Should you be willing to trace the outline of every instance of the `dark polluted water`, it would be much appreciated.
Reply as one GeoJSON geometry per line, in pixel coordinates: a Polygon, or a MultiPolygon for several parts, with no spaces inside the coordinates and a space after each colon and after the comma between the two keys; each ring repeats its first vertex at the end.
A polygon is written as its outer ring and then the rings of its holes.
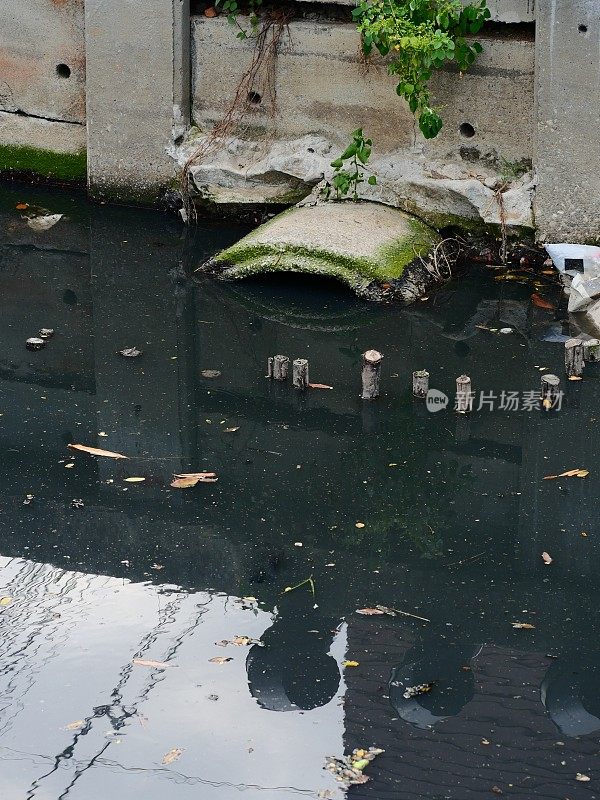
{"type": "Polygon", "coordinates": [[[590,364],[581,383],[566,383],[562,411],[544,416],[530,403],[543,368],[562,375],[564,324],[530,302],[531,285],[494,281],[494,270],[478,270],[411,309],[366,305],[336,285],[293,278],[225,284],[187,279],[194,265],[245,233],[243,227],[201,224],[191,239],[175,219],[156,213],[86,205],[84,197],[13,186],[0,194],[0,796],[5,800],[104,800],[108,797],[186,800],[342,798],[345,792],[324,767],[326,759],[373,746],[385,750],[365,771],[371,781],[348,789],[349,800],[517,798],[596,799],[600,780],[599,526],[598,473],[600,368],[590,364]],[[311,381],[333,386],[301,393],[265,379],[267,356],[308,357],[311,381]],[[360,355],[371,347],[383,352],[382,396],[373,404],[360,401],[360,355]],[[410,396],[411,372],[428,368],[432,387],[450,395],[449,408],[432,413],[410,396]],[[49,231],[33,232],[14,206],[24,200],[67,215],[49,231]],[[465,417],[452,412],[454,380],[461,372],[471,375],[479,409],[465,417]],[[174,474],[216,471],[219,482],[171,489],[174,474]],[[24,343],[42,327],[56,330],[43,349],[30,353],[24,343]],[[93,456],[66,447],[74,443],[125,454],[127,460],[93,456]],[[543,478],[576,468],[589,470],[587,477],[543,478]],[[405,698],[407,687],[431,683],[431,692],[405,698]],[[357,614],[380,605],[404,614],[357,614]],[[143,351],[137,359],[117,355],[131,346],[143,351]]]}

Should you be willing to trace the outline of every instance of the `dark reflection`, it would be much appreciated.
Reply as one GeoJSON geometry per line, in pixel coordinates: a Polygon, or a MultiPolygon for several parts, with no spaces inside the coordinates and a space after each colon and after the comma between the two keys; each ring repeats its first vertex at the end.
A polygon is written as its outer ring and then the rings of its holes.
{"type": "Polygon", "coordinates": [[[475,684],[471,662],[481,651],[483,645],[434,641],[428,638],[407,652],[403,662],[392,670],[389,687],[390,699],[391,704],[401,719],[423,729],[428,728],[449,717],[457,715],[473,698],[475,684]],[[434,684],[429,692],[410,697],[405,697],[411,687],[434,684]]]}
{"type": "Polygon", "coordinates": [[[596,653],[595,657],[582,657],[575,662],[559,660],[551,666],[545,676],[541,686],[541,699],[551,718],[562,734],[572,737],[585,735],[597,732],[600,728],[600,664],[596,653]]]}
{"type": "Polygon", "coordinates": [[[249,689],[261,707],[273,711],[309,710],[325,705],[336,695],[340,681],[340,673],[335,659],[328,653],[333,639],[332,620],[313,608],[313,596],[297,593],[283,599],[271,627],[261,636],[261,645],[253,645],[246,660],[249,689]]]}

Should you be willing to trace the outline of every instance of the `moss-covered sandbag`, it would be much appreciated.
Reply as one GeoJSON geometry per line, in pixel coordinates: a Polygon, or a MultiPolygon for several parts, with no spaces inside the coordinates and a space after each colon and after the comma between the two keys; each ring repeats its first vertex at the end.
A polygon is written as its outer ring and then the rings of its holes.
{"type": "Polygon", "coordinates": [[[440,241],[438,234],[424,223],[397,209],[370,202],[339,202],[295,207],[277,216],[207,262],[200,269],[226,279],[235,280],[259,273],[278,272],[300,272],[333,277],[345,283],[359,295],[372,301],[395,297],[410,302],[425,293],[436,280],[434,272],[426,267],[428,258],[440,241]]]}

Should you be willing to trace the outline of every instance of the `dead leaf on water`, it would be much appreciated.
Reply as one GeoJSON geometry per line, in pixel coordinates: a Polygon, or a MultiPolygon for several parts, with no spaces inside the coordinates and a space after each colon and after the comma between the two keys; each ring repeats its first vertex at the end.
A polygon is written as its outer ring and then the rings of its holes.
{"type": "Polygon", "coordinates": [[[568,377],[568,380],[573,382],[582,380],[582,377],[580,376],[573,375],[568,377]]]}
{"type": "Polygon", "coordinates": [[[550,556],[548,552],[544,551],[541,555],[545,565],[549,565],[551,564],[553,560],[551,556],[550,556]]]}
{"type": "Polygon", "coordinates": [[[560,476],[552,474],[554,475],[543,476],[543,480],[551,480],[556,479],[560,476]]]}
{"type": "Polygon", "coordinates": [[[592,779],[589,776],[581,773],[576,773],[576,780],[582,782],[588,782],[592,779]]]}
{"type": "Polygon", "coordinates": [[[333,386],[317,383],[309,383],[308,386],[309,388],[316,389],[332,390],[333,386]]]}
{"type": "Polygon", "coordinates": [[[177,666],[178,665],[152,660],[142,659],[138,658],[134,658],[132,663],[141,666],[152,668],[162,669],[169,668],[177,666]]]}
{"type": "Polygon", "coordinates": [[[384,615],[385,612],[377,608],[365,608],[356,610],[356,614],[367,615],[384,615]]]}
{"type": "Polygon", "coordinates": [[[146,478],[144,477],[130,477],[124,478],[125,482],[136,483],[142,482],[146,480],[146,478]]]}
{"type": "Polygon", "coordinates": [[[219,656],[209,659],[209,663],[213,663],[221,665],[226,663],[232,660],[232,658],[230,657],[226,657],[219,656]]]}
{"type": "Polygon", "coordinates": [[[365,523],[361,522],[357,522],[356,524],[355,522],[355,527],[361,529],[365,527],[365,523]]]}
{"type": "Polygon", "coordinates": [[[263,643],[259,640],[245,635],[237,635],[231,640],[225,640],[225,639],[215,643],[216,645],[221,646],[226,646],[230,644],[238,646],[244,646],[257,645],[262,646],[263,643]]]}
{"type": "Polygon", "coordinates": [[[163,756],[162,763],[163,765],[167,765],[172,763],[180,758],[184,751],[182,748],[173,748],[167,753],[163,756]]]}
{"type": "Polygon", "coordinates": [[[68,444],[69,449],[85,452],[91,455],[99,456],[117,459],[127,459],[128,457],[122,454],[79,444],[68,444]]]}
{"type": "Polygon", "coordinates": [[[238,426],[236,427],[225,428],[224,431],[224,432],[228,433],[232,433],[238,431],[240,428],[240,426],[238,426]]]}
{"type": "Polygon", "coordinates": [[[15,205],[16,210],[24,210],[28,208],[28,203],[20,202],[15,205]]]}
{"type": "Polygon", "coordinates": [[[513,628],[518,629],[534,629],[535,627],[534,625],[529,623],[528,623],[515,622],[511,623],[513,628]]]}
{"type": "Polygon", "coordinates": [[[221,371],[213,369],[206,369],[201,371],[201,375],[205,378],[212,379],[219,377],[221,375],[221,371]]]}
{"type": "Polygon", "coordinates": [[[360,666],[358,661],[349,660],[345,660],[341,663],[343,667],[356,667],[360,666]]]}
{"type": "Polygon", "coordinates": [[[0,606],[5,606],[9,605],[12,601],[13,598],[9,596],[4,596],[0,598],[0,606]]]}
{"type": "Polygon", "coordinates": [[[199,483],[212,483],[217,482],[218,478],[214,472],[201,472],[197,473],[188,473],[174,474],[174,479],[170,484],[172,488],[177,488],[182,489],[194,487],[199,483]]]}
{"type": "Polygon", "coordinates": [[[77,730],[81,728],[85,725],[85,721],[83,720],[77,720],[65,726],[64,726],[63,730],[68,731],[72,731],[77,730]]]}
{"type": "Polygon", "coordinates": [[[542,296],[537,293],[533,293],[531,296],[531,300],[535,306],[541,308],[549,310],[554,310],[555,306],[551,303],[543,298],[542,296]]]}

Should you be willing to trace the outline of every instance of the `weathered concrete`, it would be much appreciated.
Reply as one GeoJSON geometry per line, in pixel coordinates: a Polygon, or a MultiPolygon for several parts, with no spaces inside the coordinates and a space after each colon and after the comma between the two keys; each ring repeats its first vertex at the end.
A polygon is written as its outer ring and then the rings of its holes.
{"type": "MultiPolygon", "coordinates": [[[[374,56],[366,67],[358,57],[359,37],[354,24],[296,21],[289,25],[289,39],[285,35],[275,67],[276,110],[274,115],[263,108],[268,103],[247,103],[244,124],[250,127],[245,137],[264,138],[264,132],[281,139],[301,137],[308,133],[321,135],[339,147],[344,147],[352,130],[362,126],[374,142],[378,153],[415,149],[430,157],[451,157],[461,161],[463,156],[470,161],[520,161],[532,158],[534,45],[530,38],[481,37],[485,50],[470,72],[461,78],[445,69],[433,77],[432,84],[434,101],[443,107],[444,129],[435,141],[426,142],[416,128],[413,116],[404,101],[395,94],[396,79],[389,75],[384,60],[374,56]],[[465,121],[475,128],[475,136],[467,139],[459,130],[465,121]]],[[[193,119],[202,131],[207,131],[220,121],[230,105],[241,77],[249,65],[253,43],[236,39],[225,17],[214,18],[194,17],[192,24],[193,52],[193,119]]]]}
{"type": "Polygon", "coordinates": [[[571,0],[567,3],[556,0],[538,0],[536,40],[537,128],[538,135],[535,162],[538,179],[535,204],[536,222],[543,241],[600,242],[600,70],[598,58],[600,50],[600,19],[597,0],[571,0]]]}
{"type": "Polygon", "coordinates": [[[226,279],[233,280],[264,272],[303,272],[333,277],[343,282],[366,299],[378,300],[386,296],[397,296],[409,302],[417,298],[424,286],[436,282],[432,273],[425,282],[421,273],[426,272],[421,261],[426,259],[440,240],[434,230],[400,211],[380,204],[347,201],[294,208],[279,215],[209,261],[202,269],[213,272],[226,279]]]}
{"type": "Polygon", "coordinates": [[[114,3],[103,0],[86,0],[86,49],[88,69],[87,102],[88,148],[88,181],[92,196],[119,200],[156,201],[175,176],[174,163],[166,151],[187,127],[189,51],[189,0],[147,0],[142,9],[136,0],[120,0],[114,3]]]}
{"type": "Polygon", "coordinates": [[[27,0],[27,2],[0,2],[0,110],[67,122],[85,122],[85,81],[84,0],[64,0],[58,3],[47,0],[27,0]]]}

